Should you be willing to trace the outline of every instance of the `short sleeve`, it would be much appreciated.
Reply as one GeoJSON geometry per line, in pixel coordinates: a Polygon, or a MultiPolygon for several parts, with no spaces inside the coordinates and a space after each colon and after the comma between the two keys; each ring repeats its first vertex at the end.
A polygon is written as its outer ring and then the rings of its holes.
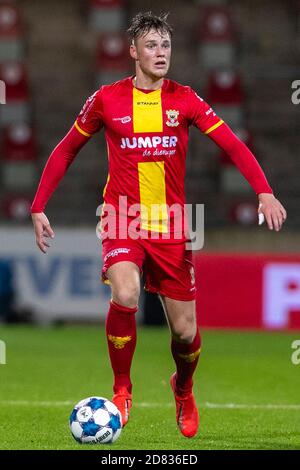
{"type": "Polygon", "coordinates": [[[191,124],[198,128],[202,132],[205,134],[208,134],[215,129],[225,122],[219,117],[216,114],[212,108],[193,90],[190,87],[189,91],[188,106],[188,116],[191,124]]]}
{"type": "Polygon", "coordinates": [[[103,92],[101,88],[92,95],[87,99],[74,124],[76,128],[79,132],[87,137],[91,137],[95,133],[99,131],[103,126],[103,115],[102,94],[103,92]]]}

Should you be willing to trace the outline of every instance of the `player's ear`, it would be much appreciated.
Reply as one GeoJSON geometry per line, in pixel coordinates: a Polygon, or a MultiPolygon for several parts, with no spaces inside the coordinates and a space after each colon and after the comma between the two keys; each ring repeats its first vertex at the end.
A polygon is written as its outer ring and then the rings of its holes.
{"type": "Polygon", "coordinates": [[[135,60],[137,60],[137,53],[136,46],[133,44],[131,44],[130,47],[130,56],[135,60]]]}

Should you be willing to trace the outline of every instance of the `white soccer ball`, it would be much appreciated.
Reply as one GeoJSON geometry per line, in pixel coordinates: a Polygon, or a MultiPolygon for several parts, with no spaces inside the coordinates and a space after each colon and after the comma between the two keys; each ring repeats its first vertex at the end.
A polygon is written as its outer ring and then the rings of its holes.
{"type": "Polygon", "coordinates": [[[122,421],[120,412],[116,406],[110,401],[102,397],[89,397],[76,404],[70,416],[70,430],[75,440],[80,443],[90,443],[94,444],[99,443],[113,443],[119,438],[122,428],[122,421]]]}

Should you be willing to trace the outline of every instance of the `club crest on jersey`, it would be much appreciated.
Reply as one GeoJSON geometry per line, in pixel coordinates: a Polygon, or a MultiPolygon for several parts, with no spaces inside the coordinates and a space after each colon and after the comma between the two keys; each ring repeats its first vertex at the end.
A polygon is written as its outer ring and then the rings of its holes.
{"type": "Polygon", "coordinates": [[[168,125],[170,127],[177,127],[179,124],[178,119],[179,111],[175,110],[167,110],[166,112],[168,120],[166,121],[166,125],[168,125]]]}

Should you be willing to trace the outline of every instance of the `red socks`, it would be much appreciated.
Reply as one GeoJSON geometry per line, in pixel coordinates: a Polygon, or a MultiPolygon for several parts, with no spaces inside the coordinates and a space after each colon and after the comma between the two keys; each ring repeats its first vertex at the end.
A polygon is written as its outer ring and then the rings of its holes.
{"type": "MultiPolygon", "coordinates": [[[[132,384],[130,378],[130,370],[136,344],[136,322],[135,317],[138,307],[130,308],[120,305],[111,300],[109,310],[106,321],[106,333],[111,364],[114,374],[114,393],[118,392],[124,386],[130,394],[132,391],[132,384]]],[[[176,342],[173,338],[171,345],[172,354],[176,364],[177,369],[176,374],[176,393],[184,395],[192,390],[193,383],[192,378],[199,359],[201,342],[199,331],[198,330],[194,339],[191,344],[176,342]]]]}
{"type": "Polygon", "coordinates": [[[120,305],[113,301],[111,301],[106,321],[106,333],[110,359],[112,368],[114,373],[114,385],[113,389],[115,394],[122,387],[126,387],[130,394],[132,390],[132,384],[130,378],[130,370],[136,344],[136,325],[135,314],[139,307],[130,308],[120,305]]]}
{"type": "Polygon", "coordinates": [[[194,339],[191,344],[176,342],[173,338],[171,344],[171,348],[172,354],[176,364],[177,369],[176,374],[176,393],[180,395],[184,395],[187,393],[191,392],[193,384],[192,377],[197,365],[200,353],[201,345],[201,340],[198,328],[196,335],[194,339]]]}

